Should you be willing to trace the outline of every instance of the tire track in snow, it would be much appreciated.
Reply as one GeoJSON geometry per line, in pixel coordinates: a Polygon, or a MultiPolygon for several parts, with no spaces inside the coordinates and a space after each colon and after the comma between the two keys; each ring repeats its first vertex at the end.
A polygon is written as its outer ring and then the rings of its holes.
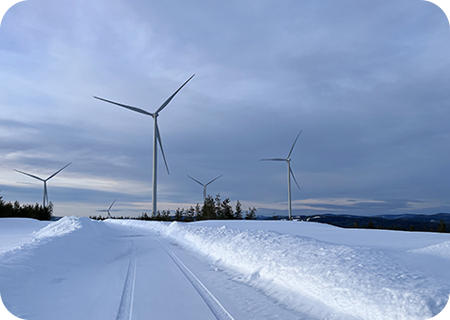
{"type": "Polygon", "coordinates": [[[180,270],[185,276],[188,280],[193,286],[205,302],[217,320],[235,320],[226,310],[214,296],[203,284],[190,270],[169,248],[164,245],[161,241],[157,240],[168,254],[180,270]]]}
{"type": "Polygon", "coordinates": [[[118,312],[116,316],[115,320],[132,320],[132,312],[134,296],[134,292],[136,275],[136,259],[133,255],[130,260],[125,281],[121,299],[118,312]]]}

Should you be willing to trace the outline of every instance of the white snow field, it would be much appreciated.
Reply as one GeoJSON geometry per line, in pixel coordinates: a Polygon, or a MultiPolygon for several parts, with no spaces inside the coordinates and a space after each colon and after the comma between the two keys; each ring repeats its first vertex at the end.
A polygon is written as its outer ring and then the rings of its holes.
{"type": "Polygon", "coordinates": [[[268,221],[206,221],[191,223],[171,223],[119,220],[93,221],[87,218],[65,217],[56,222],[41,222],[29,219],[0,218],[0,295],[5,305],[12,314],[24,320],[81,319],[111,320],[168,319],[278,319],[323,320],[390,319],[425,320],[437,315],[446,305],[450,292],[450,234],[358,229],[345,229],[312,222],[268,221]]]}

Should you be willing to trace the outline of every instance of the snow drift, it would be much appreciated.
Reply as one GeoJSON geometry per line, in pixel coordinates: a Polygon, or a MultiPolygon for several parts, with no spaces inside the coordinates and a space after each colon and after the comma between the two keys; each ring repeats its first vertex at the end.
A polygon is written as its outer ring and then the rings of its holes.
{"type": "MultiPolygon", "coordinates": [[[[244,230],[227,228],[225,221],[221,227],[200,226],[195,224],[125,221],[110,221],[118,223],[155,231],[184,247],[205,255],[218,266],[226,269],[238,280],[260,289],[285,304],[324,319],[427,319],[439,313],[445,307],[450,289],[449,283],[443,283],[437,279],[407,266],[380,249],[345,245],[321,241],[308,237],[263,230],[244,230]]],[[[434,251],[442,252],[448,249],[448,242],[433,247],[434,251]]],[[[308,227],[315,229],[317,224],[309,223],[308,227]]],[[[335,227],[327,226],[330,230],[335,227]]]]}

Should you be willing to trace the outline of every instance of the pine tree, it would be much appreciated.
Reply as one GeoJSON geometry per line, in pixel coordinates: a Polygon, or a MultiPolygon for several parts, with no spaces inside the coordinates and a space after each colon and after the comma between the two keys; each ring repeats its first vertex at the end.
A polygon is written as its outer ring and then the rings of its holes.
{"type": "Polygon", "coordinates": [[[215,200],[215,209],[216,219],[224,219],[223,213],[222,210],[220,195],[221,194],[217,193],[214,200],[215,200]]]}
{"type": "Polygon", "coordinates": [[[198,202],[195,208],[194,220],[195,222],[198,218],[199,220],[203,219],[202,213],[202,209],[199,203],[198,202]]]}
{"type": "Polygon", "coordinates": [[[244,219],[243,218],[242,211],[242,206],[239,200],[237,200],[235,208],[234,218],[240,220],[244,219]]]}
{"type": "Polygon", "coordinates": [[[232,208],[230,204],[230,200],[231,199],[227,198],[221,202],[221,218],[224,219],[231,220],[229,219],[234,219],[234,213],[232,208]]]}
{"type": "Polygon", "coordinates": [[[442,220],[440,220],[440,222],[438,226],[437,231],[440,232],[445,233],[446,231],[446,225],[444,221],[442,220]]]}
{"type": "Polygon", "coordinates": [[[193,206],[192,206],[187,210],[186,215],[186,216],[184,220],[184,221],[189,222],[194,220],[195,214],[195,210],[193,206]]]}
{"type": "Polygon", "coordinates": [[[177,208],[175,212],[174,220],[177,221],[182,221],[183,219],[183,217],[184,209],[177,208]]]}
{"type": "Polygon", "coordinates": [[[245,220],[255,220],[256,218],[256,212],[257,210],[254,206],[253,208],[249,208],[249,211],[247,211],[245,216],[245,220]]]}
{"type": "Polygon", "coordinates": [[[162,221],[171,221],[171,215],[169,210],[163,210],[161,214],[161,217],[162,221]]]}
{"type": "Polygon", "coordinates": [[[215,203],[214,198],[211,197],[213,196],[208,195],[205,200],[202,209],[202,219],[206,219],[210,220],[213,219],[217,219],[217,217],[215,207],[215,203]]]}

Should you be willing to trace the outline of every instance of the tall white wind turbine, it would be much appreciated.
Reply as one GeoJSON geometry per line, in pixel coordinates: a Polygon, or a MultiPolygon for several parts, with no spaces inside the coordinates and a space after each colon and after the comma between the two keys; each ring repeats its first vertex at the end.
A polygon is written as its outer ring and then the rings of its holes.
{"type": "Polygon", "coordinates": [[[14,171],[18,172],[44,182],[43,204],[43,208],[47,207],[49,202],[48,200],[47,185],[47,181],[54,177],[55,176],[64,169],[72,163],[69,163],[66,165],[62,168],[48,177],[47,179],[43,179],[37,176],[14,169],[14,171]]]}
{"type": "Polygon", "coordinates": [[[292,218],[291,194],[291,175],[300,191],[300,187],[290,166],[290,161],[291,161],[290,157],[294,148],[295,145],[299,137],[302,132],[302,129],[297,136],[294,142],[286,159],[281,158],[267,159],[260,159],[260,161],[285,161],[287,162],[288,174],[288,202],[289,208],[288,206],[289,214],[289,220],[293,219],[292,218]]]}
{"type": "Polygon", "coordinates": [[[187,176],[199,184],[202,185],[204,190],[203,191],[203,197],[205,202],[206,196],[206,187],[213,182],[221,177],[223,175],[221,175],[217,177],[205,184],[203,184],[203,183],[188,175],[187,176]]]}
{"type": "Polygon", "coordinates": [[[170,174],[166,159],[164,153],[157,121],[159,114],[171,101],[180,90],[193,78],[195,74],[194,74],[184,83],[153,113],[151,113],[139,108],[122,104],[95,96],[94,98],[117,105],[139,113],[153,117],[154,121],[153,150],[153,173],[152,180],[153,178],[152,187],[152,209],[154,213],[156,213],[157,207],[157,143],[159,143],[161,151],[165,164],[168,174],[170,174]]]}

